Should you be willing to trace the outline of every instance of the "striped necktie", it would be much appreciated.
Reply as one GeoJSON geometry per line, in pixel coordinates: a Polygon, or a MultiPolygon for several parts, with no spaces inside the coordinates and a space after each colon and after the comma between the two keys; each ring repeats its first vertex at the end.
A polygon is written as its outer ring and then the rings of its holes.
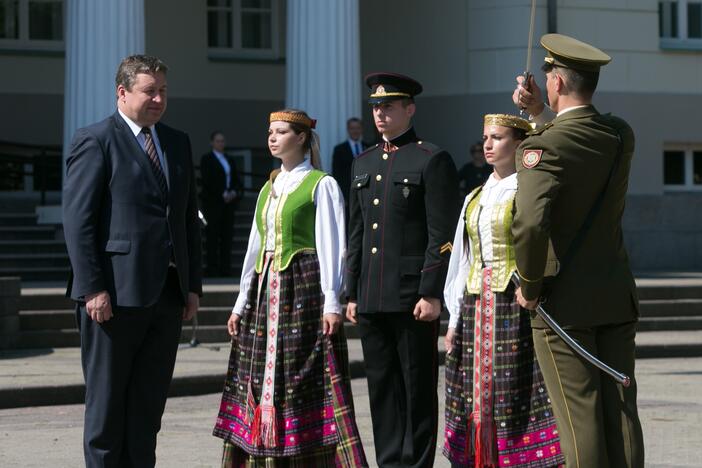
{"type": "Polygon", "coordinates": [[[166,179],[154,144],[152,135],[149,127],[143,127],[142,132],[145,138],[145,143],[144,148],[150,160],[152,170],[161,190],[165,194],[169,193],[166,179]]]}

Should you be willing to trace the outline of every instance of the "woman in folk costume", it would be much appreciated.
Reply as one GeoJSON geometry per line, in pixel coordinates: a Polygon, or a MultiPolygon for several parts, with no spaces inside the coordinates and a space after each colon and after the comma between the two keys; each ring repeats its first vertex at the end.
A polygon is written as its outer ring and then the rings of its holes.
{"type": "Polygon", "coordinates": [[[511,230],[517,181],[515,165],[515,150],[531,128],[526,120],[511,115],[489,114],[484,117],[484,150],[487,162],[493,166],[493,172],[483,186],[476,188],[466,197],[456,231],[444,294],[445,301],[450,314],[449,328],[445,338],[447,352],[446,365],[446,416],[444,454],[455,467],[555,467],[563,464],[556,424],[541,373],[534,355],[529,311],[520,308],[515,298],[515,287],[509,279],[516,269],[511,230]]]}
{"type": "Polygon", "coordinates": [[[270,114],[268,143],[271,154],[282,161],[281,170],[275,170],[260,192],[244,261],[239,294],[227,325],[233,338],[228,371],[214,435],[224,439],[223,467],[358,467],[367,465],[355,422],[348,371],[348,359],[339,299],[342,289],[345,249],[344,201],[336,181],[318,169],[319,148],[313,120],[303,111],[286,109],[270,114]]]}

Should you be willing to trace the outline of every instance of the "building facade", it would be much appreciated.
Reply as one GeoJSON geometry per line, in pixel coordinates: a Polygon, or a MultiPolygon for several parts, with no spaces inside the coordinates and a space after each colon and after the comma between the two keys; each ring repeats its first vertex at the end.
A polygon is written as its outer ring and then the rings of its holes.
{"type": "MultiPolygon", "coordinates": [[[[366,139],[375,138],[361,77],[372,71],[390,70],[411,75],[423,83],[425,92],[417,98],[416,129],[422,137],[449,149],[459,167],[467,161],[469,145],[481,137],[483,113],[514,112],[511,97],[516,75],[525,70],[530,0],[383,0],[197,0],[174,2],[167,0],[129,0],[136,3],[143,22],[143,52],[161,57],[169,66],[169,106],[164,121],[190,134],[196,156],[207,149],[209,132],[220,128],[234,147],[264,153],[268,113],[289,103],[318,111],[330,125],[322,129],[327,147],[345,138],[343,120],[360,112],[366,124],[366,139]],[[322,105],[331,101],[331,111],[322,105]]],[[[702,134],[698,117],[702,102],[702,2],[698,0],[537,0],[532,69],[543,84],[539,69],[544,52],[537,44],[540,34],[559,31],[599,46],[614,58],[603,71],[595,104],[601,112],[612,112],[628,120],[637,134],[637,149],[633,163],[625,222],[626,240],[635,269],[702,269],[702,134]]],[[[67,57],[75,51],[66,49],[66,23],[85,29],[85,21],[67,22],[72,0],[0,0],[0,102],[4,103],[0,142],[63,144],[67,57]]],[[[119,29],[113,34],[133,34],[134,25],[119,29]]],[[[118,61],[98,65],[114,71],[118,61]]]]}

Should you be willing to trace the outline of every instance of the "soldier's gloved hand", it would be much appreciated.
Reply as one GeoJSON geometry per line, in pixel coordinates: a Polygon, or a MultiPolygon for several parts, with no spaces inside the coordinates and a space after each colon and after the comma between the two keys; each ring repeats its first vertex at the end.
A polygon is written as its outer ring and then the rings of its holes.
{"type": "Polygon", "coordinates": [[[428,298],[421,298],[415,306],[413,313],[416,320],[425,321],[432,321],[437,319],[441,312],[441,303],[439,299],[427,297],[428,298]]]}
{"type": "Polygon", "coordinates": [[[534,117],[540,115],[543,111],[545,106],[543,99],[541,90],[535,80],[533,75],[530,75],[528,83],[524,84],[524,77],[520,75],[521,76],[516,77],[517,85],[512,97],[515,105],[520,109],[524,109],[530,116],[534,117]]]}

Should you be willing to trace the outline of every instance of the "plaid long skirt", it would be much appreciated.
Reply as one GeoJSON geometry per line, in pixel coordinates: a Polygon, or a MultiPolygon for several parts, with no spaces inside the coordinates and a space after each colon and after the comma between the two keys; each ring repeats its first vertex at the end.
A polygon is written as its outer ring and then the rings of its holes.
{"type": "Polygon", "coordinates": [[[491,273],[488,267],[483,273],[483,292],[478,296],[465,292],[452,351],[446,358],[445,442],[443,452],[455,467],[555,467],[565,464],[561,453],[556,423],[541,372],[534,354],[529,312],[519,307],[511,284],[504,293],[493,293],[489,288],[491,273]]]}
{"type": "Polygon", "coordinates": [[[267,261],[261,276],[254,275],[237,336],[233,339],[227,375],[218,416],[213,434],[225,440],[222,465],[226,467],[368,467],[355,421],[348,369],[348,355],[342,326],[337,334],[327,337],[322,334],[323,297],[320,287],[319,263],[316,254],[301,254],[295,257],[287,269],[281,272],[270,271],[267,261]],[[269,424],[265,422],[268,413],[269,424]]]}

